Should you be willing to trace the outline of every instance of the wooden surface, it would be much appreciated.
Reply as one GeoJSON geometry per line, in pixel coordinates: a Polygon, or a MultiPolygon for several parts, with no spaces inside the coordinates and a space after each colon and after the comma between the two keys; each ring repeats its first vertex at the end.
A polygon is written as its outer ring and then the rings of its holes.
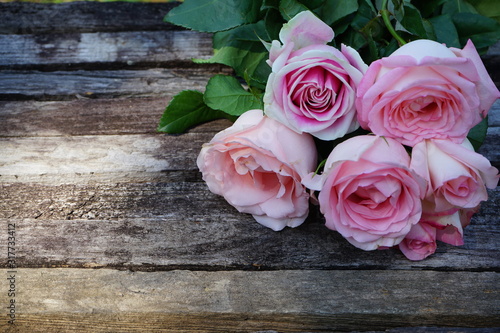
{"type": "MultiPolygon", "coordinates": [[[[211,56],[211,35],[181,30],[162,22],[163,15],[176,4],[78,3],[51,5],[0,2],[0,234],[1,281],[0,286],[0,330],[11,332],[328,332],[337,331],[408,332],[495,332],[500,326],[499,274],[500,222],[500,189],[489,191],[490,196],[465,232],[465,246],[455,247],[440,243],[436,254],[420,262],[409,261],[397,250],[366,252],[354,248],[334,232],[327,230],[316,208],[304,225],[277,233],[256,223],[251,216],[241,214],[207,189],[194,163],[202,144],[230,122],[217,121],[194,128],[185,134],[176,136],[156,133],[157,123],[170,98],[185,88],[201,90],[212,75],[231,71],[221,66],[194,65],[189,59],[211,56]],[[15,282],[16,324],[8,324],[9,274],[7,243],[9,225],[15,224],[15,282]]],[[[481,152],[500,168],[500,102],[490,111],[490,128],[481,152]]],[[[499,85],[499,46],[483,57],[495,82],[499,85]]]]}

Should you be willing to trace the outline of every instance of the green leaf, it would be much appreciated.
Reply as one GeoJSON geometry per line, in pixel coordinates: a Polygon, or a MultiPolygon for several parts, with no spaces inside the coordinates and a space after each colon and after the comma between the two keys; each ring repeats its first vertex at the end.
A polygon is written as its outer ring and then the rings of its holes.
{"type": "MultiPolygon", "coordinates": [[[[481,55],[485,54],[488,50],[489,47],[495,44],[499,40],[499,36],[498,32],[491,32],[487,33],[483,33],[481,34],[468,36],[472,41],[478,52],[481,55]]],[[[465,39],[461,39],[461,40],[464,46],[467,41],[467,39],[463,38],[465,39]]]]}
{"type": "Polygon", "coordinates": [[[279,33],[282,27],[285,22],[282,17],[278,9],[271,9],[267,11],[267,12],[264,19],[266,31],[267,31],[267,36],[269,36],[269,41],[276,40],[280,39],[279,38],[279,33]]]}
{"type": "Polygon", "coordinates": [[[279,7],[279,0],[263,0],[263,1],[262,5],[261,10],[272,9],[278,9],[279,7]]]}
{"type": "Polygon", "coordinates": [[[213,48],[217,50],[223,48],[221,47],[229,46],[261,52],[266,51],[264,46],[262,44],[261,39],[267,41],[269,37],[266,30],[264,21],[262,20],[256,23],[244,25],[225,31],[215,33],[213,39],[213,48]]]}
{"type": "Polygon", "coordinates": [[[443,15],[432,17],[429,20],[434,27],[434,31],[436,35],[436,41],[446,44],[446,46],[451,47],[457,47],[457,48],[461,47],[457,30],[449,14],[445,14],[447,15],[443,15]]]}
{"type": "Polygon", "coordinates": [[[358,10],[355,16],[351,25],[357,30],[360,30],[371,22],[373,19],[378,17],[378,13],[373,5],[370,1],[366,0],[360,0],[358,10]]]}
{"type": "Polygon", "coordinates": [[[442,14],[446,14],[465,13],[473,13],[477,14],[478,12],[477,11],[471,4],[464,0],[447,0],[443,5],[442,10],[442,14]]]}
{"type": "Polygon", "coordinates": [[[500,23],[500,8],[498,0],[469,0],[470,4],[474,6],[474,7],[478,12],[481,15],[495,19],[496,21],[500,23]]]}
{"type": "Polygon", "coordinates": [[[393,14],[397,21],[402,21],[404,17],[405,12],[404,9],[404,2],[401,0],[393,0],[390,2],[388,2],[388,10],[393,13],[393,14]],[[391,10],[391,3],[393,8],[391,10]]]}
{"type": "Polygon", "coordinates": [[[288,21],[291,19],[300,12],[310,10],[304,5],[296,0],[281,0],[280,3],[280,12],[283,18],[288,21]]]}
{"type": "Polygon", "coordinates": [[[227,30],[244,24],[257,22],[259,16],[262,0],[241,0],[237,1],[231,0],[185,0],[182,4],[174,8],[165,16],[164,20],[171,23],[187,28],[198,31],[207,32],[214,32],[227,30]]]}
{"type": "Polygon", "coordinates": [[[381,46],[379,49],[379,56],[382,57],[387,57],[389,56],[395,51],[399,48],[398,42],[394,39],[392,39],[390,43],[385,46],[381,46]]]}
{"type": "MultiPolygon", "coordinates": [[[[195,63],[218,63],[230,66],[235,70],[237,75],[243,78],[247,75],[261,85],[265,83],[270,72],[270,68],[267,64],[268,54],[264,47],[264,52],[256,52],[252,50],[248,50],[228,46],[230,47],[224,47],[217,51],[212,58],[206,60],[202,59],[195,59],[195,63]],[[267,68],[267,72],[262,70],[267,68]]],[[[261,43],[259,47],[263,47],[261,43]]]]}
{"type": "Polygon", "coordinates": [[[405,29],[411,33],[418,36],[422,38],[428,38],[427,33],[423,21],[421,14],[417,8],[410,4],[404,4],[404,16],[400,22],[405,29]]]}
{"type": "Polygon", "coordinates": [[[245,90],[236,78],[230,76],[220,75],[216,75],[210,79],[206,87],[204,98],[205,103],[210,107],[214,109],[223,111],[228,114],[235,116],[238,116],[249,110],[256,109],[263,109],[262,96],[255,95],[245,90]]]}
{"type": "Polygon", "coordinates": [[[312,11],[316,9],[322,5],[324,1],[325,0],[299,0],[299,2],[300,2],[304,5],[310,10],[312,11]]]}
{"type": "Polygon", "coordinates": [[[326,0],[323,7],[322,6],[321,18],[326,24],[331,25],[337,22],[341,19],[357,11],[359,6],[357,0],[348,0],[344,1],[332,0],[326,0]]]}
{"type": "Polygon", "coordinates": [[[473,146],[475,151],[479,151],[478,150],[484,141],[484,140],[486,136],[488,125],[488,117],[486,117],[478,124],[470,130],[467,137],[473,146]]]}
{"type": "Polygon", "coordinates": [[[474,35],[482,33],[500,31],[500,24],[493,19],[488,18],[478,14],[470,13],[457,13],[452,16],[452,18],[458,32],[460,36],[474,35]]]}
{"type": "Polygon", "coordinates": [[[189,128],[202,123],[217,119],[225,118],[234,121],[237,117],[232,117],[221,111],[211,109],[203,102],[203,95],[200,91],[184,90],[173,98],[163,114],[159,122],[158,131],[173,134],[183,133],[189,128]]]}
{"type": "Polygon", "coordinates": [[[436,34],[434,30],[434,28],[430,21],[427,19],[423,19],[422,23],[426,31],[426,33],[427,39],[434,40],[436,40],[437,39],[436,34]]]}
{"type": "Polygon", "coordinates": [[[422,16],[422,17],[427,18],[433,16],[437,16],[435,15],[439,10],[441,5],[447,1],[448,0],[413,0],[412,3],[414,6],[418,8],[422,16]]]}
{"type": "Polygon", "coordinates": [[[487,50],[488,47],[496,43],[500,38],[500,23],[493,19],[485,17],[481,15],[472,13],[457,13],[452,16],[453,22],[459,35],[460,43],[464,46],[468,39],[471,39],[479,52],[483,52],[487,50]]]}

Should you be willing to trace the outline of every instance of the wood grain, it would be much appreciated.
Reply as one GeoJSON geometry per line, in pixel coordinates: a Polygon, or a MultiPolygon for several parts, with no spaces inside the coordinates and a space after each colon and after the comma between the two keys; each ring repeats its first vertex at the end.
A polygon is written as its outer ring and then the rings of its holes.
{"type": "Polygon", "coordinates": [[[275,232],[256,223],[250,215],[239,213],[220,197],[210,193],[203,182],[196,180],[189,182],[185,180],[169,182],[74,185],[45,186],[33,184],[2,184],[0,195],[1,226],[5,231],[8,223],[15,223],[18,236],[17,260],[20,267],[109,267],[142,270],[161,270],[174,268],[207,270],[222,269],[317,269],[360,268],[500,271],[498,252],[500,231],[498,220],[500,205],[500,191],[490,191],[490,197],[465,231],[465,246],[456,247],[440,243],[436,254],[420,262],[410,262],[397,250],[367,252],[354,248],[337,233],[326,229],[316,207],[312,207],[309,219],[301,227],[275,232]]]}
{"type": "MultiPolygon", "coordinates": [[[[119,98],[102,98],[98,99],[84,98],[67,101],[0,101],[0,137],[35,137],[99,135],[152,134],[165,135],[157,132],[158,123],[169,101],[178,90],[173,91],[165,91],[164,96],[119,98]]],[[[210,132],[215,133],[231,125],[229,121],[219,120],[219,121],[191,128],[188,132],[210,132]]]]}
{"type": "MultiPolygon", "coordinates": [[[[494,273],[372,270],[315,271],[305,270],[298,271],[244,272],[240,271],[218,272],[175,271],[163,272],[134,272],[110,270],[52,269],[23,269],[18,271],[20,285],[30,286],[29,295],[20,289],[19,295],[23,300],[23,311],[19,315],[18,328],[38,331],[51,330],[103,332],[107,331],[124,332],[138,330],[146,330],[213,332],[217,331],[246,332],[258,330],[275,330],[283,332],[312,331],[332,331],[377,330],[405,326],[495,327],[499,325],[498,308],[492,308],[498,301],[498,274],[494,273]]],[[[4,320],[0,325],[7,328],[4,320]]]]}
{"type": "Polygon", "coordinates": [[[157,97],[172,96],[186,89],[190,89],[204,91],[206,83],[210,77],[218,73],[229,72],[220,66],[196,66],[191,68],[132,70],[113,70],[91,71],[86,70],[45,72],[30,71],[26,72],[7,70],[0,71],[0,100],[36,99],[59,100],[83,98],[114,97],[149,97],[153,96],[157,97]]]}
{"type": "Polygon", "coordinates": [[[164,17],[170,9],[178,5],[178,3],[142,3],[114,2],[109,3],[89,2],[76,2],[55,4],[39,3],[9,2],[0,4],[0,34],[52,34],[74,32],[92,32],[99,31],[103,32],[120,31],[148,31],[180,29],[173,25],[163,22],[164,17]]]}
{"type": "Polygon", "coordinates": [[[82,33],[60,34],[14,35],[0,35],[0,68],[11,68],[36,66],[40,68],[50,65],[59,69],[66,67],[76,68],[80,65],[92,63],[105,64],[109,67],[124,65],[128,67],[139,64],[145,66],[157,67],[161,64],[166,65],[173,62],[178,65],[183,62],[188,63],[193,58],[208,58],[213,54],[211,35],[184,30],[167,32],[161,31],[141,31],[82,33]]]}

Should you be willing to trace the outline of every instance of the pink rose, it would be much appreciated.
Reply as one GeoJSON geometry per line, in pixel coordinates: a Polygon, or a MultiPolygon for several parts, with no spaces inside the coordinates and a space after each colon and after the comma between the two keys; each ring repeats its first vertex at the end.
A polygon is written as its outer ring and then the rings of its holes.
{"type": "Polygon", "coordinates": [[[434,253],[437,247],[436,240],[436,228],[424,222],[420,222],[412,226],[410,231],[399,245],[399,248],[406,257],[411,260],[421,260],[425,258],[434,253]]]}
{"type": "Polygon", "coordinates": [[[307,217],[309,208],[309,194],[301,183],[302,177],[313,171],[317,161],[315,145],[313,139],[309,135],[296,133],[285,126],[263,115],[262,110],[251,110],[240,116],[232,126],[216,134],[210,142],[204,145],[197,159],[197,164],[210,190],[214,193],[221,195],[240,212],[249,213],[260,223],[274,230],[281,230],[286,226],[295,227],[301,224],[307,217]]]}
{"type": "Polygon", "coordinates": [[[356,118],[355,100],[357,87],[367,66],[363,62],[357,51],[349,47],[342,45],[342,50],[326,45],[334,36],[332,29],[310,12],[301,12],[286,24],[280,33],[280,38],[283,45],[276,41],[271,44],[269,64],[272,68],[272,72],[269,76],[264,97],[264,108],[266,115],[277,120],[299,133],[305,132],[324,140],[333,140],[353,131],[359,127],[356,118]]]}
{"type": "Polygon", "coordinates": [[[461,145],[445,140],[424,140],[413,147],[412,153],[411,168],[428,182],[425,199],[431,212],[443,212],[457,210],[461,208],[473,208],[477,206],[488,198],[486,187],[493,189],[497,186],[499,178],[497,169],[483,156],[475,152],[469,141],[465,140],[461,145]]]}
{"type": "Polygon", "coordinates": [[[461,209],[449,214],[430,213],[426,212],[422,213],[421,223],[425,223],[435,228],[436,230],[436,239],[443,242],[456,246],[464,245],[463,238],[463,231],[470,223],[473,214],[479,210],[479,206],[469,209],[461,209]]]}
{"type": "Polygon", "coordinates": [[[466,137],[470,129],[482,120],[496,99],[500,97],[500,93],[489,76],[471,40],[462,50],[451,48],[430,40],[417,40],[404,45],[388,57],[377,60],[370,65],[358,88],[356,104],[358,113],[358,121],[363,128],[368,129],[378,135],[394,138],[406,145],[412,146],[425,139],[447,139],[460,144],[466,137]]]}
{"type": "Polygon", "coordinates": [[[310,176],[303,181],[309,188],[320,191],[318,198],[321,212],[325,215],[326,226],[332,230],[336,230],[355,246],[365,250],[373,250],[379,248],[391,247],[401,242],[413,225],[419,222],[422,210],[421,202],[425,189],[425,181],[409,170],[410,162],[410,157],[402,145],[393,139],[366,135],[353,137],[336,146],[326,161],[324,173],[320,176],[310,176]]]}
{"type": "Polygon", "coordinates": [[[423,213],[420,222],[414,225],[403,241],[399,244],[399,248],[408,259],[413,260],[421,260],[434,253],[436,249],[436,241],[441,241],[456,246],[464,245],[463,238],[463,230],[470,222],[472,215],[479,210],[479,206],[471,209],[461,209],[449,214],[433,214],[423,213]]]}

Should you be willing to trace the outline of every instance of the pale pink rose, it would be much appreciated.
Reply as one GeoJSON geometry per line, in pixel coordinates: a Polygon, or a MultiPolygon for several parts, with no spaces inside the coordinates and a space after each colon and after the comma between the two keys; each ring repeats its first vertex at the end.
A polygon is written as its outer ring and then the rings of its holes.
{"type": "MultiPolygon", "coordinates": [[[[326,44],[334,38],[334,30],[309,11],[303,11],[294,16],[288,23],[284,24],[279,34],[280,41],[274,40],[271,45],[268,63],[272,65],[275,60],[284,52],[288,54],[293,51],[312,45],[317,45],[326,44]]],[[[288,55],[283,58],[287,59],[288,55]]]]}
{"type": "Polygon", "coordinates": [[[463,236],[463,231],[465,227],[469,225],[473,214],[479,210],[479,206],[476,207],[469,209],[461,209],[449,214],[430,213],[426,212],[423,213],[420,223],[424,223],[436,229],[436,240],[456,246],[464,245],[463,236]]]}
{"type": "Polygon", "coordinates": [[[262,110],[252,110],[241,115],[233,125],[225,130],[216,134],[210,142],[204,145],[197,159],[197,164],[210,190],[214,193],[221,195],[240,212],[252,214],[256,221],[274,230],[281,230],[286,226],[295,227],[301,224],[307,218],[309,207],[309,195],[305,187],[301,183],[302,177],[313,171],[317,161],[315,145],[311,136],[294,132],[278,122],[264,116],[262,110]]]}
{"type": "Polygon", "coordinates": [[[324,140],[333,140],[353,131],[359,127],[356,118],[355,100],[357,87],[367,66],[356,51],[349,47],[342,45],[341,51],[333,47],[326,45],[334,36],[332,29],[309,12],[302,12],[293,18],[283,29],[280,34],[281,43],[275,40],[271,45],[269,63],[272,68],[272,72],[269,76],[264,97],[264,108],[266,115],[277,120],[299,133],[305,132],[324,140]]]}
{"type": "Polygon", "coordinates": [[[401,242],[414,224],[419,222],[422,210],[421,202],[425,189],[425,182],[409,168],[410,158],[404,147],[394,139],[366,135],[353,137],[336,146],[331,153],[326,162],[323,174],[305,178],[303,183],[311,189],[320,191],[318,198],[320,209],[326,220],[326,226],[332,230],[336,230],[355,246],[365,250],[372,250],[395,246],[401,242]]]}
{"type": "Polygon", "coordinates": [[[469,225],[472,215],[479,210],[479,206],[471,209],[461,209],[449,214],[443,214],[437,213],[433,214],[424,212],[419,223],[414,225],[403,241],[399,244],[399,248],[408,259],[413,260],[421,260],[434,253],[437,247],[436,240],[456,246],[460,246],[464,244],[463,237],[464,228],[469,225]]]}
{"type": "Polygon", "coordinates": [[[483,156],[475,152],[467,139],[460,145],[447,140],[424,140],[413,147],[412,152],[411,168],[428,182],[425,199],[429,204],[429,210],[437,213],[457,210],[461,208],[473,208],[477,206],[488,198],[486,187],[494,189],[499,181],[498,170],[483,156]]]}
{"type": "Polygon", "coordinates": [[[485,117],[495,100],[500,97],[500,93],[489,76],[473,44],[470,40],[463,50],[448,48],[444,45],[431,40],[417,40],[404,45],[388,57],[373,62],[369,67],[358,88],[356,104],[358,113],[358,121],[363,128],[368,129],[378,135],[394,138],[406,145],[412,146],[425,139],[447,139],[460,144],[466,137],[470,129],[485,117]]]}
{"type": "Polygon", "coordinates": [[[399,248],[406,257],[411,260],[422,260],[430,255],[434,253],[437,247],[436,240],[436,228],[424,222],[420,222],[412,226],[410,231],[399,245],[399,248]]]}

